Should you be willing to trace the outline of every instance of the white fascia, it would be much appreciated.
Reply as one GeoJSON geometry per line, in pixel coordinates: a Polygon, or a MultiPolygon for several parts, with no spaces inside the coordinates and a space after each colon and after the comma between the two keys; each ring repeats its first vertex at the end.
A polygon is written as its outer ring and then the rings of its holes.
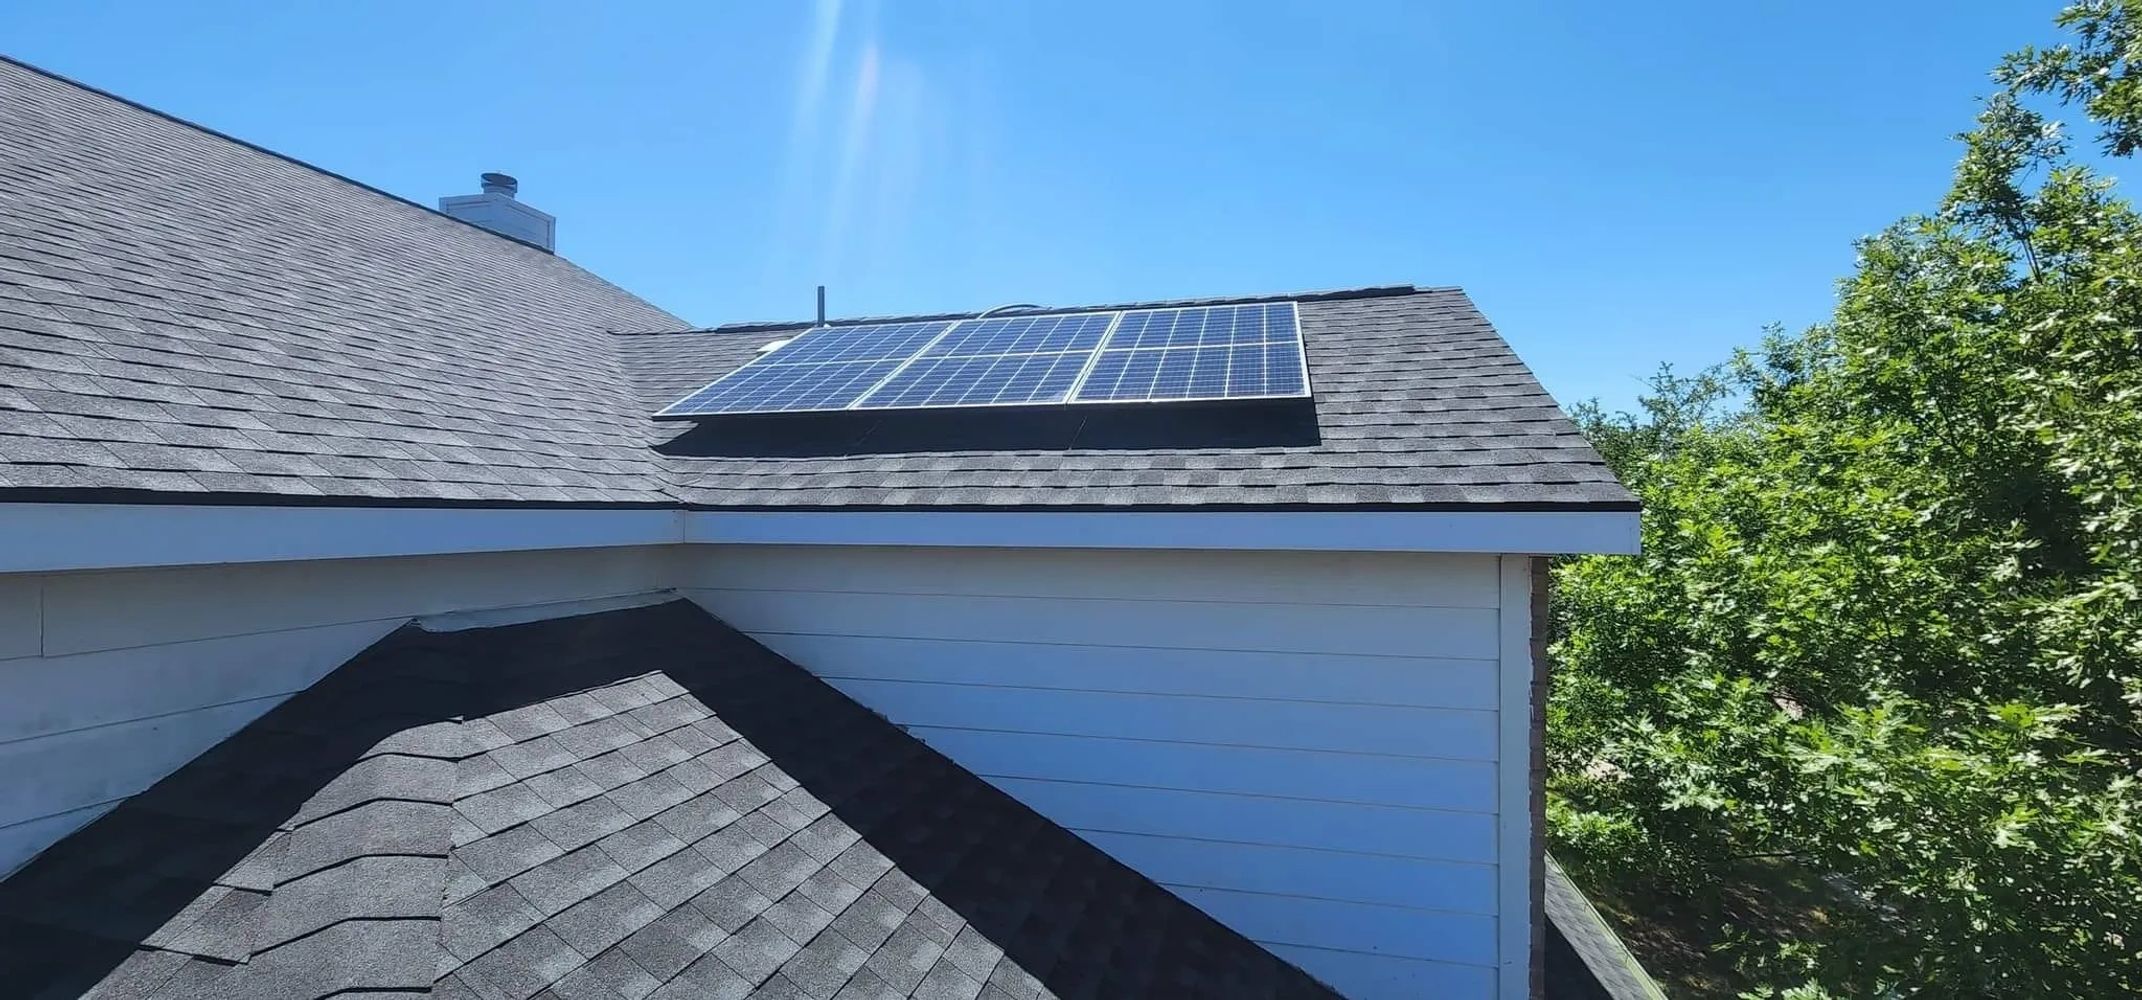
{"type": "Polygon", "coordinates": [[[526,509],[0,503],[0,573],[674,544],[742,544],[1389,551],[1547,554],[1637,552],[1638,516],[1635,512],[1159,511],[1086,512],[820,511],[695,511],[652,509],[526,509]]]}
{"type": "Polygon", "coordinates": [[[608,510],[0,503],[0,572],[48,571],[671,544],[682,541],[684,511],[651,509],[608,510]]]}

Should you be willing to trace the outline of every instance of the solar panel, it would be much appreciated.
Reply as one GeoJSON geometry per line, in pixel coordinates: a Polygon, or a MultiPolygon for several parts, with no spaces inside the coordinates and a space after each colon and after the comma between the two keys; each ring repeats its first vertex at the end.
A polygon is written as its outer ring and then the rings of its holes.
{"type": "Polygon", "coordinates": [[[683,418],[723,414],[1251,399],[1305,397],[1310,393],[1295,304],[1280,302],[1108,312],[1007,316],[957,321],[889,323],[811,329],[657,413],[657,418],[683,418]]]}
{"type": "Polygon", "coordinates": [[[1090,352],[1099,345],[1116,313],[1079,314],[1024,317],[1006,317],[969,321],[961,324],[924,352],[926,356],[973,356],[1072,351],[1090,352]]]}
{"type": "Polygon", "coordinates": [[[689,416],[737,413],[769,413],[845,409],[901,366],[899,361],[885,360],[804,365],[756,365],[743,368],[659,412],[657,416],[689,416]]]}
{"type": "Polygon", "coordinates": [[[1305,395],[1300,345],[1276,342],[1245,344],[1237,346],[1164,348],[1101,352],[1077,397],[1079,401],[1148,401],[1206,399],[1249,399],[1305,395]]]}
{"type": "Polygon", "coordinates": [[[1000,317],[962,322],[925,349],[922,354],[857,404],[857,409],[1026,405],[1064,402],[1116,318],[1115,312],[1058,315],[1000,317]]]}
{"type": "Polygon", "coordinates": [[[1090,351],[1039,353],[969,357],[919,358],[862,400],[858,408],[869,409],[887,408],[1028,405],[1063,402],[1092,356],[1090,351]]]}
{"type": "Polygon", "coordinates": [[[903,361],[913,356],[949,327],[950,323],[940,321],[859,325],[851,327],[827,327],[810,330],[760,358],[757,363],[780,365],[883,360],[903,361]]]}
{"type": "Polygon", "coordinates": [[[1109,349],[1180,347],[1208,347],[1282,340],[1298,340],[1293,303],[1281,302],[1127,312],[1107,345],[1109,349]]]}
{"type": "Polygon", "coordinates": [[[850,406],[952,325],[945,320],[815,328],[799,335],[655,414],[658,419],[734,413],[840,410],[850,406]]]}
{"type": "Polygon", "coordinates": [[[1309,394],[1305,361],[1294,304],[1284,302],[1126,312],[1073,396],[1075,402],[1128,402],[1194,400],[1228,400],[1299,397],[1309,394]]]}

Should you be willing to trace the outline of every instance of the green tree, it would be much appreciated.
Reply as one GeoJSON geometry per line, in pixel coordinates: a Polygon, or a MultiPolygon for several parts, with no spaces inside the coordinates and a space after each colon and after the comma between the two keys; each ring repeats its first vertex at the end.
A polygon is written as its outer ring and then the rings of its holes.
{"type": "Polygon", "coordinates": [[[1580,408],[1578,418],[1645,505],[1642,556],[1575,560],[1557,570],[1557,688],[1550,710],[1550,833],[1581,874],[1622,894],[1700,898],[1761,872],[1812,873],[1821,891],[1815,933],[1722,937],[1760,995],[2086,997],[2142,994],[2142,559],[2142,217],[2070,154],[2059,125],[2039,105],[2082,109],[2113,157],[2142,147],[2142,0],[2076,3],[2060,15],[2071,44],[2016,52],[2001,65],[1944,203],[1864,241],[1832,322],[1798,335],[1779,335],[1699,378],[1660,377],[1638,416],[1580,408]]]}

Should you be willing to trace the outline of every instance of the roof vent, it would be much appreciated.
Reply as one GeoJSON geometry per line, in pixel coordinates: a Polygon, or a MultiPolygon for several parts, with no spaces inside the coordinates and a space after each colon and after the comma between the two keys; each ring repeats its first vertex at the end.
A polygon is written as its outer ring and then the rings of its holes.
{"type": "Polygon", "coordinates": [[[517,200],[518,182],[512,175],[487,171],[480,176],[481,194],[441,197],[438,208],[442,213],[549,252],[554,252],[555,218],[517,200]]]}

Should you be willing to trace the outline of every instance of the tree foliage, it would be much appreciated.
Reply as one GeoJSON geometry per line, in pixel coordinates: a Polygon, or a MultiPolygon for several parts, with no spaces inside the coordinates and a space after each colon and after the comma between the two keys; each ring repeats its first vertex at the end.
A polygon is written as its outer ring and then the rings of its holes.
{"type": "Polygon", "coordinates": [[[2060,15],[2071,44],[2016,52],[2001,65],[1943,204],[1864,241],[1832,322],[1797,335],[1777,334],[1718,369],[1689,379],[1662,372],[1637,416],[1579,408],[1579,421],[1645,504],[1642,556],[1578,559],[1557,569],[1557,685],[1549,711],[1550,830],[1563,854],[1593,880],[1700,896],[1763,858],[1821,875],[1828,890],[1821,935],[1737,944],[1735,958],[1763,995],[2073,997],[2142,995],[2142,410],[2142,219],[2106,181],[2072,159],[2051,109],[2080,109],[2115,157],[2142,149],[2142,0],[2076,3],[2060,15]]]}

